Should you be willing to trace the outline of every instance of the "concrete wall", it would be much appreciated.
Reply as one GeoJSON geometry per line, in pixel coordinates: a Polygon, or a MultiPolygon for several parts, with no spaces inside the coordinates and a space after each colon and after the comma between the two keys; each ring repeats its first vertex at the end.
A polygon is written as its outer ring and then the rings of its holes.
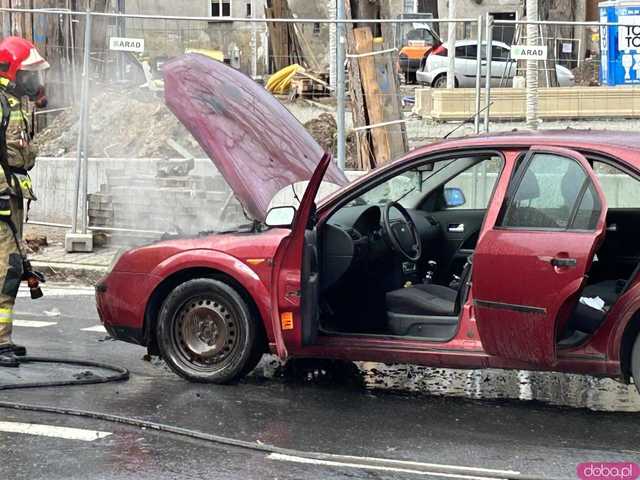
{"type": "MultiPolygon", "coordinates": [[[[587,119],[640,118],[640,96],[638,96],[636,87],[572,87],[540,88],[539,93],[539,117],[543,119],[587,119]]],[[[442,121],[469,119],[475,112],[475,88],[450,89],[416,89],[416,105],[413,113],[442,121]]],[[[525,118],[526,108],[526,93],[524,89],[506,88],[492,88],[491,93],[492,104],[489,115],[493,119],[515,120],[525,118]]]]}
{"type": "MultiPolygon", "coordinates": [[[[38,200],[32,203],[30,214],[30,219],[36,221],[67,224],[71,223],[73,210],[75,179],[75,159],[69,158],[53,158],[45,157],[39,158],[31,174],[33,184],[38,200]]],[[[126,170],[133,178],[137,175],[154,175],[158,159],[129,159],[91,158],[89,164],[88,187],[88,194],[99,192],[101,185],[107,183],[107,170],[126,170]]],[[[215,177],[219,175],[212,163],[209,159],[199,159],[194,162],[196,167],[189,173],[194,176],[215,177]]],[[[273,198],[272,205],[293,205],[297,203],[289,186],[273,198]]],[[[323,184],[318,194],[318,200],[334,191],[336,187],[331,184],[323,184]]],[[[302,182],[296,186],[296,193],[301,197],[306,187],[306,182],[302,182]]],[[[363,174],[363,172],[347,172],[348,178],[353,179],[363,174]]],[[[215,217],[217,212],[211,212],[211,216],[215,217]]],[[[131,191],[130,195],[135,196],[135,191],[131,191]]]]}
{"type": "MultiPolygon", "coordinates": [[[[53,158],[46,157],[38,159],[31,175],[38,201],[32,203],[30,218],[34,220],[58,223],[70,223],[72,217],[75,182],[75,168],[76,160],[72,158],[53,158]]],[[[140,174],[153,174],[156,170],[157,159],[129,159],[91,158],[89,162],[88,193],[99,192],[101,184],[107,183],[107,170],[126,170],[133,176],[140,174]]],[[[208,159],[197,160],[192,174],[202,176],[217,175],[216,169],[208,159]]]]}

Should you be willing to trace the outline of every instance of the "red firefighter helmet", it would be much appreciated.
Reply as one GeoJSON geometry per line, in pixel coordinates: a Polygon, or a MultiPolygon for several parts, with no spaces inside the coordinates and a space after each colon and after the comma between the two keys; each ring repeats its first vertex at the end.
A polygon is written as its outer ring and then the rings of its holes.
{"type": "Polygon", "coordinates": [[[17,72],[21,70],[28,71],[41,71],[49,68],[49,64],[38,52],[34,45],[30,42],[22,38],[13,36],[4,38],[0,44],[0,77],[4,77],[12,82],[16,80],[17,72]]]}

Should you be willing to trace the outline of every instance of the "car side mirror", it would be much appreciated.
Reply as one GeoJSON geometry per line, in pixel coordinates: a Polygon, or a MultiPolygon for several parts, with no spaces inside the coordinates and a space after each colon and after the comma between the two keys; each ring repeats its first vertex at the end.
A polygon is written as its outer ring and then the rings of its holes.
{"type": "Polygon", "coordinates": [[[466,200],[463,192],[460,188],[456,187],[446,187],[444,190],[444,197],[447,208],[453,208],[461,206],[465,204],[466,200]]]}
{"type": "Polygon", "coordinates": [[[270,209],[265,220],[265,224],[270,227],[279,228],[291,228],[296,212],[296,208],[292,206],[279,206],[270,209]]]}

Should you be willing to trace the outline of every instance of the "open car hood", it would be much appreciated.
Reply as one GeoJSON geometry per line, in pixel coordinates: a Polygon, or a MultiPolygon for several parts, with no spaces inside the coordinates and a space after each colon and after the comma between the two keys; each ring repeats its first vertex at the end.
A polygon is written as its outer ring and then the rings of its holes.
{"type": "MultiPolygon", "coordinates": [[[[269,205],[275,194],[287,186],[297,182],[309,180],[324,154],[323,150],[291,113],[275,98],[248,76],[206,56],[198,54],[186,54],[166,63],[163,68],[165,83],[165,101],[169,108],[192,134],[212,160],[231,188],[249,216],[256,220],[264,221],[269,205]]],[[[348,180],[333,161],[325,177],[326,181],[340,185],[346,184],[348,180]]]]}

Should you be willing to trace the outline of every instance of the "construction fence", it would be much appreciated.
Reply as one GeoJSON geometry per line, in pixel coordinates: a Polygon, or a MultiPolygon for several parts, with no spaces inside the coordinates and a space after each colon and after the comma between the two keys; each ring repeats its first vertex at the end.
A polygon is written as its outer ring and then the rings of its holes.
{"type": "MultiPolygon", "coordinates": [[[[162,66],[172,58],[190,52],[207,55],[245,73],[266,87],[348,171],[364,171],[402,156],[408,150],[446,137],[535,126],[542,128],[612,128],[636,130],[640,125],[640,54],[630,48],[621,53],[619,76],[613,76],[611,32],[626,28],[618,24],[506,21],[485,16],[465,19],[434,19],[427,15],[400,16],[396,20],[349,20],[351,12],[345,12],[346,20],[319,19],[275,18],[277,12],[266,12],[267,18],[250,17],[221,19],[85,12],[2,9],[3,37],[12,33],[31,37],[53,65],[46,79],[52,105],[38,115],[38,144],[42,158],[32,176],[39,198],[31,213],[32,221],[67,226],[78,232],[98,229],[125,240],[132,236],[155,239],[164,232],[193,232],[231,228],[249,222],[227,185],[197,143],[164,104],[162,66]],[[530,43],[545,47],[544,58],[527,61],[517,49],[530,43]],[[536,68],[537,89],[526,88],[527,69],[536,68]],[[450,35],[455,35],[453,69],[449,66],[450,35]],[[448,71],[454,71],[455,81],[447,88],[448,71]],[[536,36],[528,43],[527,34],[536,36]]],[[[293,201],[299,192],[283,192],[278,202],[293,201]]],[[[613,177],[610,188],[623,188],[613,177]]],[[[491,181],[484,178],[474,176],[473,182],[491,181]]],[[[470,198],[472,205],[484,201],[470,198]]]]}

